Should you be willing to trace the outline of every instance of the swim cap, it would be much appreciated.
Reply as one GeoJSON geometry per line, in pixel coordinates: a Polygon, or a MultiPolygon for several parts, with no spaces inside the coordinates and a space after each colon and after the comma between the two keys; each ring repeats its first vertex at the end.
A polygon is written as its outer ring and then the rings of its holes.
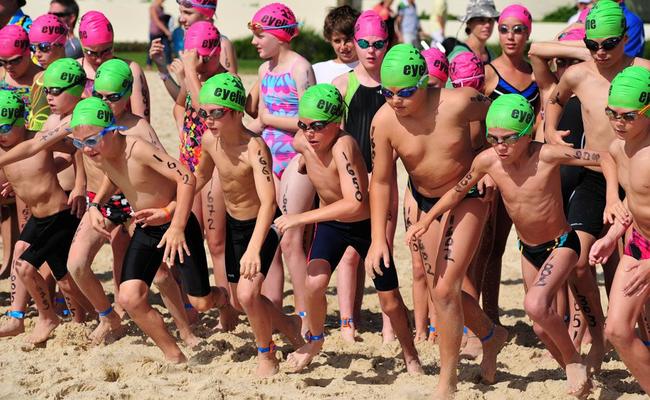
{"type": "Polygon", "coordinates": [[[299,117],[308,118],[317,121],[340,122],[343,114],[343,100],[341,94],[335,86],[327,83],[313,85],[307,89],[299,100],[299,117]]]}
{"type": "Polygon", "coordinates": [[[75,107],[72,114],[72,118],[70,124],[70,128],[74,128],[78,126],[95,126],[103,128],[111,126],[114,122],[113,114],[109,106],[99,98],[94,97],[90,97],[80,101],[75,107]]]}
{"type": "Polygon", "coordinates": [[[386,54],[382,63],[380,73],[382,86],[387,87],[405,88],[416,86],[423,87],[427,85],[428,79],[428,75],[426,62],[424,58],[414,46],[410,44],[398,44],[391,48],[386,54]]]}
{"type": "Polygon", "coordinates": [[[437,78],[443,83],[447,81],[449,73],[449,63],[445,54],[436,47],[433,47],[422,51],[421,54],[424,58],[426,62],[429,75],[437,78]]]}
{"type": "Polygon", "coordinates": [[[500,128],[512,131],[517,132],[519,137],[531,133],[535,117],[534,110],[528,101],[522,96],[518,94],[505,94],[500,96],[492,102],[486,117],[486,125],[487,129],[494,128],[500,128]]]}
{"type": "Polygon", "coordinates": [[[103,13],[96,11],[89,11],[83,15],[80,21],[79,32],[80,41],[84,47],[89,46],[95,46],[113,43],[114,33],[112,25],[103,13]]]}
{"type": "Polygon", "coordinates": [[[17,95],[14,91],[6,90],[0,90],[0,125],[24,125],[25,105],[20,96],[17,95]]]}
{"type": "Polygon", "coordinates": [[[522,24],[526,26],[529,34],[531,33],[532,29],[532,16],[528,9],[521,5],[517,4],[513,4],[508,6],[502,10],[497,23],[501,24],[504,19],[511,17],[519,20],[522,24]]]}
{"type": "Polygon", "coordinates": [[[246,102],[246,93],[242,81],[238,76],[225,72],[216,75],[207,80],[203,85],[200,91],[199,98],[200,104],[209,104],[222,106],[233,110],[243,112],[246,102]]]}
{"type": "Polygon", "coordinates": [[[29,39],[30,43],[40,43],[61,44],[65,44],[67,38],[68,28],[57,16],[50,14],[44,14],[35,19],[32,24],[29,34],[29,39]]]}
{"type": "Polygon", "coordinates": [[[216,11],[217,5],[217,0],[190,0],[194,7],[191,7],[208,18],[212,19],[216,11]]]}
{"type": "Polygon", "coordinates": [[[263,7],[256,12],[251,21],[251,25],[256,23],[260,24],[264,31],[276,37],[283,42],[290,42],[293,38],[297,36],[299,32],[297,20],[292,10],[282,3],[273,3],[263,7]],[[283,27],[285,28],[271,29],[267,29],[275,27],[283,27]]]}
{"type": "MultiPolygon", "coordinates": [[[[615,76],[611,83],[608,100],[610,106],[640,110],[650,103],[650,71],[643,67],[639,66],[629,66],[615,76]]],[[[644,112],[645,117],[650,117],[650,108],[644,112]]]]}
{"type": "Polygon", "coordinates": [[[589,13],[585,22],[586,36],[589,39],[601,39],[621,36],[625,33],[626,27],[626,20],[622,9],[618,3],[610,0],[599,0],[594,6],[589,13]]]}
{"type": "Polygon", "coordinates": [[[78,97],[82,95],[86,79],[86,75],[80,64],[75,60],[71,58],[63,58],[52,62],[45,71],[43,77],[43,86],[48,88],[51,87],[66,87],[76,82],[76,85],[66,90],[66,92],[78,97]]]}
{"type": "Polygon", "coordinates": [[[124,92],[126,95],[130,94],[132,88],[133,80],[132,72],[128,64],[124,61],[120,59],[115,58],[103,62],[97,70],[94,82],[94,90],[99,91],[113,93],[120,93],[124,92]]]}
{"type": "Polygon", "coordinates": [[[375,11],[369,10],[364,12],[357,18],[354,29],[354,37],[358,39],[371,36],[379,37],[385,39],[389,38],[386,23],[375,11]]]}
{"type": "Polygon", "coordinates": [[[29,40],[27,32],[19,25],[8,25],[0,29],[0,57],[7,58],[22,55],[29,51],[29,40]]]}
{"type": "Polygon", "coordinates": [[[485,80],[485,71],[483,62],[472,52],[465,51],[458,54],[452,61],[450,65],[450,77],[452,84],[455,88],[462,87],[471,87],[477,90],[482,90],[485,80]]]}
{"type": "Polygon", "coordinates": [[[559,41],[563,41],[574,40],[582,41],[585,37],[585,30],[582,28],[575,28],[570,30],[569,30],[560,34],[558,38],[559,41]]]}
{"type": "Polygon", "coordinates": [[[188,29],[185,35],[184,48],[186,50],[196,49],[199,56],[208,56],[215,55],[219,57],[221,49],[221,37],[219,31],[211,22],[205,21],[199,21],[192,24],[188,29]]]}

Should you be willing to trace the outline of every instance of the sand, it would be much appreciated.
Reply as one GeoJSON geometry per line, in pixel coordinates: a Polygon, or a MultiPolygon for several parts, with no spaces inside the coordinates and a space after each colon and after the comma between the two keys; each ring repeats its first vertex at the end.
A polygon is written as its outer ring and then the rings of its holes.
{"type": "MultiPolygon", "coordinates": [[[[26,333],[10,339],[0,339],[0,399],[161,399],[165,398],[220,399],[300,399],[304,398],[407,399],[427,399],[436,382],[439,369],[437,347],[428,343],[419,344],[418,348],[426,373],[422,378],[407,375],[397,343],[382,346],[379,306],[374,289],[367,287],[364,299],[364,310],[359,343],[350,345],[339,339],[337,323],[338,315],[334,287],[328,293],[328,334],[323,353],[305,373],[289,374],[284,367],[276,377],[264,380],[253,377],[256,352],[251,331],[245,321],[232,333],[215,333],[216,313],[204,314],[198,334],[205,338],[205,344],[196,351],[180,346],[190,360],[185,366],[170,365],[163,360],[162,353],[139,330],[132,321],[126,322],[129,332],[126,337],[111,345],[91,347],[85,337],[96,323],[85,326],[68,322],[59,326],[45,347],[29,350],[25,345],[26,333]]],[[[499,357],[497,383],[489,386],[478,383],[479,368],[476,361],[461,361],[458,399],[543,399],[564,398],[564,373],[546,353],[533,333],[522,307],[523,291],[518,254],[512,234],[504,260],[501,295],[502,322],[509,330],[511,338],[499,357]]],[[[610,354],[596,383],[593,399],[640,399],[645,397],[614,352],[610,354]]],[[[177,136],[170,112],[172,103],[155,74],[147,73],[154,103],[153,124],[170,154],[177,154],[177,136]]],[[[408,306],[412,307],[410,256],[403,242],[402,222],[396,238],[395,256],[403,295],[408,306]]],[[[113,290],[110,269],[112,255],[108,247],[104,246],[92,265],[109,293],[113,290]]],[[[5,312],[9,304],[9,282],[5,280],[0,283],[0,311],[5,312]]],[[[175,332],[169,316],[154,289],[151,299],[175,332]]],[[[284,358],[292,348],[278,337],[280,356],[284,358]]],[[[285,305],[292,306],[291,287],[287,280],[285,305]]],[[[400,194],[406,181],[404,170],[400,167],[400,194]]],[[[33,328],[33,318],[27,318],[27,333],[33,328]]],[[[255,77],[245,76],[245,84],[249,87],[255,77]]],[[[32,309],[28,317],[36,316],[32,309]]]]}

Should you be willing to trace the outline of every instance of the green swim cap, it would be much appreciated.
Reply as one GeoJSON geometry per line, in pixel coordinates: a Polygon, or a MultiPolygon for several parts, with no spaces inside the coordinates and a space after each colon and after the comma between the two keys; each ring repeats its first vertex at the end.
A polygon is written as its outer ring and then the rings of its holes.
{"type": "Polygon", "coordinates": [[[82,100],[77,104],[73,111],[70,126],[72,128],[79,126],[95,126],[103,128],[111,126],[114,122],[113,114],[109,106],[99,98],[91,97],[82,100]]]}
{"type": "Polygon", "coordinates": [[[344,109],[342,96],[338,90],[334,85],[322,83],[312,86],[307,89],[302,96],[299,102],[299,116],[317,121],[339,122],[341,121],[344,109]]]}
{"type": "Polygon", "coordinates": [[[24,125],[25,107],[24,103],[21,98],[15,92],[8,90],[0,90],[0,125],[24,125]]]}
{"type": "Polygon", "coordinates": [[[618,3],[611,0],[599,0],[590,11],[585,22],[586,36],[589,39],[601,39],[621,36],[625,33],[626,27],[626,21],[624,13],[622,9],[618,3]]]}
{"type": "Polygon", "coordinates": [[[71,58],[62,58],[49,65],[43,76],[43,86],[48,88],[53,87],[67,87],[75,83],[78,83],[65,91],[74,96],[80,97],[83,91],[86,79],[86,75],[81,65],[75,60],[71,58]]]}
{"type": "Polygon", "coordinates": [[[113,93],[124,93],[126,95],[130,95],[133,82],[133,74],[128,64],[124,61],[120,59],[115,58],[103,62],[97,70],[94,85],[94,90],[99,91],[113,93]]]}
{"type": "Polygon", "coordinates": [[[381,66],[381,84],[385,87],[391,87],[404,88],[416,86],[421,87],[426,87],[428,80],[428,72],[426,62],[424,58],[416,48],[410,44],[398,44],[391,48],[385,56],[381,66]]]}
{"type": "MultiPolygon", "coordinates": [[[[622,71],[612,80],[609,92],[608,103],[611,106],[636,110],[642,110],[646,105],[650,104],[650,71],[643,67],[639,66],[631,66],[626,68],[622,71]]],[[[650,117],[650,108],[644,112],[645,117],[650,117]]]]}
{"type": "Polygon", "coordinates": [[[212,77],[205,82],[200,91],[199,100],[200,104],[209,104],[222,106],[237,111],[243,112],[246,102],[246,93],[241,79],[237,76],[227,72],[218,74],[212,77]]]}
{"type": "Polygon", "coordinates": [[[500,96],[491,104],[486,117],[486,128],[500,128],[512,131],[517,132],[520,137],[531,133],[535,118],[535,114],[533,108],[527,100],[522,96],[518,94],[505,94],[500,96]]]}

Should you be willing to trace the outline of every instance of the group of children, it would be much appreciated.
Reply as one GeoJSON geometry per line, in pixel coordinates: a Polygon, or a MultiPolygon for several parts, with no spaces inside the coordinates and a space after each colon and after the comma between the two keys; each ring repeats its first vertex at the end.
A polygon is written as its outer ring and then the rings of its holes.
{"type": "MultiPolygon", "coordinates": [[[[172,99],[181,148],[178,159],[166,153],[150,124],[149,94],[145,77],[137,64],[113,56],[113,28],[102,12],[90,11],[81,18],[79,30],[85,56],[78,60],[65,57],[61,50],[68,30],[50,13],[35,19],[29,34],[21,27],[8,25],[0,30],[0,61],[6,86],[0,92],[0,165],[9,184],[2,193],[14,192],[28,218],[15,245],[11,277],[11,306],[0,330],[0,337],[22,334],[30,296],[39,312],[29,342],[44,343],[60,322],[53,294],[55,283],[75,321],[100,320],[89,338],[97,344],[123,336],[122,319],[126,313],[173,363],[186,361],[183,353],[148,299],[149,286],[156,284],[186,346],[200,342],[191,330],[198,313],[218,308],[221,329],[230,330],[245,313],[255,338],[258,354],[257,375],[264,378],[279,372],[272,333],[281,332],[296,350],[285,360],[289,369],[300,372],[320,353],[325,339],[326,291],[333,272],[338,268],[342,336],[354,340],[365,274],[373,280],[384,317],[383,339],[398,338],[408,373],[424,374],[414,342],[424,339],[422,320],[440,346],[440,375],[434,398],[453,397],[464,330],[474,335],[472,346],[482,354],[481,377],[488,385],[496,380],[498,354],[508,339],[508,332],[479,300],[498,293],[499,278],[488,279],[490,260],[499,261],[511,222],[518,234],[526,293],[523,305],[537,335],[567,375],[567,393],[585,397],[611,343],[645,391],[650,393],[647,303],[650,292],[650,234],[643,169],[650,134],[650,61],[624,56],[625,20],[618,2],[599,0],[581,25],[568,28],[574,40],[552,41],[530,51],[551,61],[525,63],[522,50],[530,34],[532,17],[523,5],[508,6],[497,18],[504,54],[488,64],[468,47],[450,62],[437,48],[421,52],[411,44],[391,44],[386,21],[373,11],[360,13],[345,5],[329,12],[324,29],[338,59],[315,66],[291,49],[291,40],[299,34],[299,23],[289,7],[277,2],[260,8],[248,24],[263,65],[249,94],[235,72],[236,60],[213,22],[216,0],[178,0],[182,18],[187,24],[183,54],[168,67],[160,63],[161,77],[172,99]],[[413,258],[416,333],[412,332],[407,308],[401,296],[392,251],[397,213],[397,157],[409,176],[404,201],[407,243],[413,258]],[[113,249],[116,304],[112,304],[89,265],[106,239],[113,249]],[[584,125],[584,149],[566,143],[559,123],[567,103],[579,98],[584,125]],[[592,265],[613,262],[606,322],[592,265]],[[581,167],[582,174],[568,206],[563,205],[561,165],[581,167]],[[296,316],[282,311],[283,258],[293,282],[296,316]],[[579,350],[586,325],[592,346],[584,359],[579,350]],[[214,287],[210,282],[204,237],[214,266],[214,287]],[[497,70],[516,70],[507,76],[519,84],[509,84],[497,70]],[[560,73],[560,60],[576,62],[560,73]],[[625,246],[618,262],[618,244],[625,235],[625,246]],[[530,82],[532,67],[540,82],[530,82]],[[569,311],[578,325],[568,324],[569,311]]],[[[470,15],[468,31],[481,24],[494,27],[495,16],[470,15]]],[[[164,49],[155,41],[149,54],[159,61],[164,49]]]]}

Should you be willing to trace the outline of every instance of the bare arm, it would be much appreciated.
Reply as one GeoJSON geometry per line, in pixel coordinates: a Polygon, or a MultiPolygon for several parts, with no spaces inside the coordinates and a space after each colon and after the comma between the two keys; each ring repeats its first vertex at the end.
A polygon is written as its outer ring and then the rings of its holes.
{"type": "Polygon", "coordinates": [[[94,200],[94,203],[103,204],[110,198],[110,196],[118,190],[118,188],[110,179],[107,175],[104,175],[100,187],[96,193],[94,200]]]}
{"type": "Polygon", "coordinates": [[[215,163],[209,151],[204,150],[206,149],[215,147],[215,138],[211,135],[204,135],[202,139],[202,146],[203,150],[201,156],[201,161],[195,171],[196,180],[195,195],[201,192],[203,188],[212,178],[215,167],[215,163]]]}
{"type": "MultiPolygon", "coordinates": [[[[57,127],[57,128],[45,131],[38,132],[33,138],[24,141],[18,144],[0,156],[0,167],[31,157],[43,150],[49,148],[53,148],[55,144],[66,138],[70,134],[62,127],[57,127]]],[[[67,149],[61,152],[64,152],[72,154],[72,152],[67,149]]]]}
{"type": "Polygon", "coordinates": [[[149,10],[150,10],[150,17],[151,19],[154,23],[166,36],[171,37],[171,33],[168,28],[160,19],[158,15],[157,11],[155,7],[151,6],[149,10]]]}
{"type": "Polygon", "coordinates": [[[462,115],[465,117],[467,122],[476,121],[484,121],[491,103],[490,98],[471,88],[457,88],[452,91],[458,94],[463,94],[455,100],[463,111],[462,115]]]}
{"type": "Polygon", "coordinates": [[[258,138],[252,140],[248,148],[248,155],[249,161],[252,167],[256,191],[260,201],[260,207],[258,211],[256,222],[247,250],[253,250],[257,253],[259,253],[269,229],[273,221],[277,207],[276,201],[275,186],[272,175],[272,158],[269,149],[264,143],[262,139],[258,138]]]}
{"type": "Polygon", "coordinates": [[[371,146],[371,154],[373,169],[373,174],[369,186],[369,192],[371,223],[371,237],[373,242],[386,242],[386,229],[387,217],[389,210],[390,189],[394,166],[393,155],[393,148],[387,136],[386,130],[376,125],[376,119],[374,119],[370,130],[371,146]]]}
{"type": "Polygon", "coordinates": [[[185,81],[185,86],[190,95],[192,105],[195,109],[199,109],[199,95],[202,84],[201,86],[196,68],[198,62],[198,52],[194,49],[185,51],[180,55],[184,65],[185,81]]]}
{"type": "Polygon", "coordinates": [[[225,69],[233,74],[237,74],[238,66],[235,48],[230,40],[222,36],[221,43],[221,49],[220,60],[222,65],[225,69]]]}
{"type": "Polygon", "coordinates": [[[133,82],[132,93],[130,97],[130,102],[132,113],[146,119],[149,123],[150,119],[150,95],[148,85],[143,71],[139,65],[132,61],[126,61],[129,63],[133,76],[134,81],[133,82]]]}
{"type": "Polygon", "coordinates": [[[576,77],[575,66],[569,68],[563,75],[560,81],[552,92],[548,101],[545,107],[545,120],[544,125],[545,138],[548,143],[555,144],[562,144],[569,147],[571,145],[563,141],[563,137],[567,136],[570,132],[566,131],[561,132],[557,131],[557,127],[563,112],[564,106],[573,94],[573,89],[576,77]]]}

